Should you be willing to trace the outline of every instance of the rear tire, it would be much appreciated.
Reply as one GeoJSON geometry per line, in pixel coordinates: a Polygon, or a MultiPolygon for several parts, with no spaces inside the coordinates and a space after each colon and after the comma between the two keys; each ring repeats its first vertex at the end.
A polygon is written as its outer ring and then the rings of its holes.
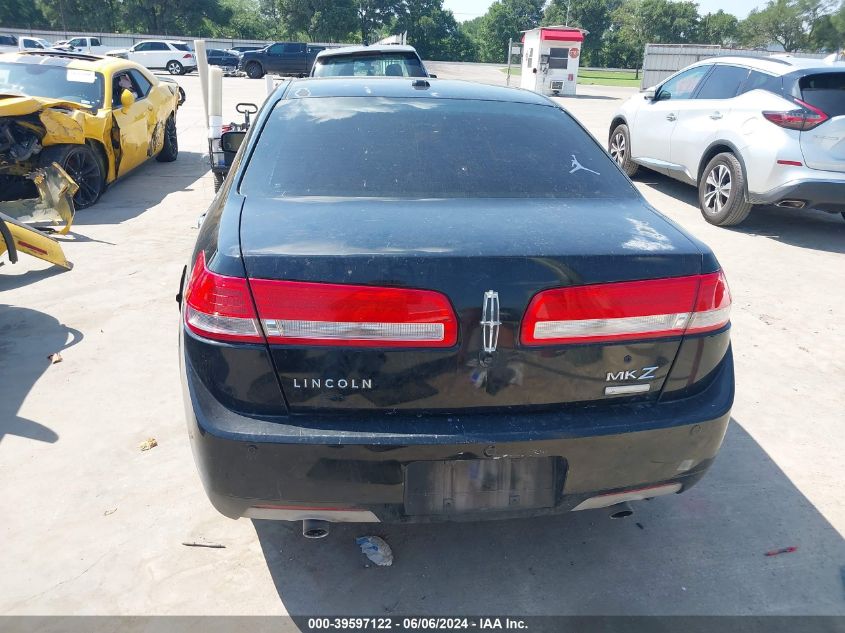
{"type": "Polygon", "coordinates": [[[176,60],[172,60],[167,63],[166,68],[168,72],[172,75],[181,75],[185,74],[185,70],[182,64],[176,60]]]}
{"type": "Polygon", "coordinates": [[[225,180],[225,175],[219,172],[213,172],[214,180],[214,192],[217,193],[222,186],[225,180]]]}
{"type": "Polygon", "coordinates": [[[259,79],[263,77],[264,73],[263,69],[259,63],[255,62],[251,62],[247,64],[245,69],[247,76],[252,79],[259,79]]]}
{"type": "Polygon", "coordinates": [[[745,178],[740,161],[731,153],[720,153],[710,160],[702,173],[698,186],[700,211],[708,223],[720,226],[731,226],[739,224],[746,219],[753,205],[747,201],[747,190],[745,178]]]}
{"type": "Polygon", "coordinates": [[[178,139],[174,116],[172,114],[166,121],[164,132],[164,139],[162,149],[156,157],[157,162],[172,162],[176,160],[178,156],[178,139]]]}
{"type": "Polygon", "coordinates": [[[632,160],[630,156],[630,136],[628,127],[624,124],[620,124],[613,129],[610,136],[608,144],[608,150],[612,158],[629,177],[633,177],[638,170],[639,165],[632,160]]]}
{"type": "Polygon", "coordinates": [[[99,154],[88,145],[57,145],[45,148],[40,154],[39,161],[40,166],[48,166],[55,162],[59,164],[77,184],[79,188],[73,199],[75,210],[88,208],[97,202],[105,189],[105,167],[99,154]]]}

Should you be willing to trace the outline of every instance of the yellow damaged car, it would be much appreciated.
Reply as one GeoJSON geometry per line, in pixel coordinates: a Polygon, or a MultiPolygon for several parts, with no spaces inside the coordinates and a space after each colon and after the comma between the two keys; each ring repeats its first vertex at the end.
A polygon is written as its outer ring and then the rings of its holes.
{"type": "Polygon", "coordinates": [[[31,175],[36,170],[57,163],[79,186],[72,200],[76,209],[88,208],[97,201],[108,185],[152,157],[161,162],[175,161],[178,154],[176,112],[185,95],[175,82],[160,79],[138,64],[124,59],[45,50],[0,54],[0,202],[37,197],[31,175]]]}

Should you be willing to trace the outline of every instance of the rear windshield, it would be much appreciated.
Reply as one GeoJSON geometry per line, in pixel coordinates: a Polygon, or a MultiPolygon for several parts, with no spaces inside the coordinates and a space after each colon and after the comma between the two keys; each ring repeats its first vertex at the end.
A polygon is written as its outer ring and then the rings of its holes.
{"type": "Polygon", "coordinates": [[[343,98],[305,98],[278,101],[262,130],[241,183],[242,194],[264,197],[331,196],[343,197],[484,198],[533,197],[559,198],[624,197],[634,195],[632,187],[598,144],[563,111],[551,106],[485,101],[420,98],[404,99],[365,97],[343,98]]]}
{"type": "Polygon", "coordinates": [[[409,52],[385,52],[377,54],[368,53],[330,56],[318,59],[312,75],[318,77],[333,76],[389,76],[422,77],[427,76],[417,56],[409,52]]]}
{"type": "Polygon", "coordinates": [[[7,94],[16,94],[59,99],[77,103],[94,108],[102,108],[104,95],[104,79],[102,74],[94,71],[68,68],[62,65],[51,65],[40,63],[16,63],[0,62],[0,92],[7,94]]]}
{"type": "Polygon", "coordinates": [[[801,78],[799,85],[801,90],[802,100],[820,109],[831,117],[845,115],[845,72],[837,72],[809,75],[801,78]]]}

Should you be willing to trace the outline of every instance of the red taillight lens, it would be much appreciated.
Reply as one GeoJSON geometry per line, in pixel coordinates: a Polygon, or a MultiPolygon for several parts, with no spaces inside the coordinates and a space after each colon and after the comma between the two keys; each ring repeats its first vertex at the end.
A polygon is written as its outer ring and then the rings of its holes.
{"type": "Polygon", "coordinates": [[[795,103],[802,107],[800,108],[788,111],[764,111],[762,114],[766,119],[780,127],[802,131],[809,130],[821,124],[829,118],[826,113],[811,105],[798,99],[794,99],[795,103]]]}
{"type": "Polygon", "coordinates": [[[194,55],[190,53],[186,53],[183,57],[183,59],[193,59],[194,55]]]}
{"type": "Polygon", "coordinates": [[[703,275],[653,280],[601,284],[548,290],[535,295],[528,307],[521,328],[521,342],[526,345],[546,345],[576,343],[607,342],[674,336],[717,329],[725,325],[729,318],[730,296],[724,275],[720,272],[703,275]]]}
{"type": "Polygon", "coordinates": [[[448,299],[438,292],[412,289],[251,279],[250,284],[259,314],[269,343],[285,344],[378,347],[451,347],[457,343],[457,321],[448,299]]]}
{"type": "Polygon", "coordinates": [[[188,328],[197,335],[215,340],[249,342],[265,342],[255,313],[246,279],[219,275],[208,270],[205,261],[204,253],[200,252],[192,271],[185,295],[185,321],[188,328]]]}

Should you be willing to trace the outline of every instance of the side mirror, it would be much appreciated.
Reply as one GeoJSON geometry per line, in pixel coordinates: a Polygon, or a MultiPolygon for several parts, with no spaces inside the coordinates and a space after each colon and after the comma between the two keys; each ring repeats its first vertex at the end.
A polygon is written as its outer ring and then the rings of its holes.
{"type": "Polygon", "coordinates": [[[654,100],[656,95],[656,87],[651,87],[641,91],[642,96],[645,100],[650,101],[654,100]]]}
{"type": "Polygon", "coordinates": [[[136,99],[134,95],[128,89],[124,89],[121,93],[120,98],[122,109],[124,113],[135,103],[136,99]]]}
{"type": "Polygon", "coordinates": [[[434,74],[429,73],[429,78],[437,78],[437,76],[438,75],[434,74]]]}

